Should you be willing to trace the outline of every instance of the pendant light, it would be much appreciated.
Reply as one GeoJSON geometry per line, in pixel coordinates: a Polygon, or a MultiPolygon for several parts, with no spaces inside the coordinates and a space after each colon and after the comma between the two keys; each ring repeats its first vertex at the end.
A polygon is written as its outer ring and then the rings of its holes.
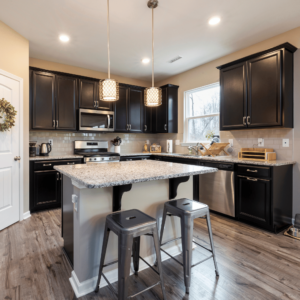
{"type": "Polygon", "coordinates": [[[147,4],[148,7],[152,9],[152,87],[150,88],[146,88],[144,97],[145,101],[145,106],[153,107],[160,106],[162,103],[162,91],[160,88],[154,87],[154,10],[158,5],[158,1],[156,0],[149,0],[147,4]]]}
{"type": "Polygon", "coordinates": [[[107,0],[107,38],[108,58],[108,79],[100,80],[99,98],[103,101],[115,101],[119,100],[119,85],[118,81],[115,80],[110,78],[110,34],[109,13],[109,0],[107,0]]]}

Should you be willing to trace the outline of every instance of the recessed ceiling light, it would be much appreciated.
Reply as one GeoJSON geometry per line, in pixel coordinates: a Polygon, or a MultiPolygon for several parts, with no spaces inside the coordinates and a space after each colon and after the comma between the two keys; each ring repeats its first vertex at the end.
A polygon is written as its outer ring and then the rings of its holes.
{"type": "Polygon", "coordinates": [[[149,58],[144,58],[143,60],[142,58],[142,63],[147,64],[151,61],[150,60],[149,58]]]}
{"type": "Polygon", "coordinates": [[[64,42],[68,42],[70,40],[69,36],[65,35],[60,35],[59,37],[60,41],[64,42]]]}
{"type": "Polygon", "coordinates": [[[215,25],[219,23],[220,22],[220,18],[218,17],[214,17],[210,19],[209,22],[210,25],[215,25]]]}

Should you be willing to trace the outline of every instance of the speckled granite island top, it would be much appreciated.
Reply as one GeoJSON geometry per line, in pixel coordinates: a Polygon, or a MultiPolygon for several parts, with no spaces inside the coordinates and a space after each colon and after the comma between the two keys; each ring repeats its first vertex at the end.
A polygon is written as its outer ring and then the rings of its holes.
{"type": "Polygon", "coordinates": [[[83,156],[77,155],[50,155],[48,156],[42,156],[30,157],[29,160],[30,161],[49,160],[55,160],[72,159],[83,158],[83,156]]]}
{"type": "Polygon", "coordinates": [[[68,166],[54,166],[55,169],[70,178],[78,184],[87,188],[98,188],[122,185],[141,182],[172,178],[217,172],[219,169],[166,162],[148,160],[146,161],[136,161],[100,164],[83,164],[68,166]]]}

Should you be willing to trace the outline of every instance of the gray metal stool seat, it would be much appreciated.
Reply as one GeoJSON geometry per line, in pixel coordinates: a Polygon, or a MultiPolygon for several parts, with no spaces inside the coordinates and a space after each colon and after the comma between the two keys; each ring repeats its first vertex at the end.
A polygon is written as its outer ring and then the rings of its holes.
{"type": "Polygon", "coordinates": [[[116,295],[119,300],[123,300],[132,298],[160,284],[162,289],[163,298],[166,299],[163,279],[157,227],[156,219],[149,216],[138,210],[134,209],[133,210],[123,211],[111,214],[106,217],[105,231],[104,234],[98,279],[95,291],[98,293],[101,276],[103,276],[112,292],[116,295]],[[134,270],[136,275],[138,274],[139,266],[139,259],[141,259],[154,271],[160,276],[160,280],[157,283],[134,295],[128,297],[128,281],[130,274],[130,269],[131,257],[133,257],[134,270]],[[139,255],[140,249],[140,236],[144,235],[153,236],[157,258],[158,268],[159,273],[151,266],[139,255]],[[104,265],[106,252],[110,231],[114,232],[118,237],[118,260],[104,265]],[[118,292],[114,289],[107,279],[103,272],[104,267],[114,264],[114,263],[118,263],[118,292]]]}
{"type": "Polygon", "coordinates": [[[186,293],[189,293],[190,284],[191,280],[191,268],[213,257],[214,262],[216,275],[219,276],[214,247],[210,220],[209,207],[205,204],[196,201],[183,198],[184,199],[173,200],[166,202],[164,206],[163,216],[161,229],[160,240],[161,250],[173,259],[178,263],[182,265],[184,270],[184,278],[186,289],[186,293]],[[197,218],[202,218],[206,218],[207,224],[211,247],[211,250],[199,244],[194,240],[193,233],[193,220],[197,218]],[[181,220],[181,237],[162,243],[163,234],[166,218],[168,216],[178,216],[181,220]],[[183,258],[183,264],[176,259],[164,250],[161,247],[171,242],[180,239],[182,240],[183,258]],[[192,258],[193,242],[206,250],[210,251],[212,255],[192,265],[192,258]]]}

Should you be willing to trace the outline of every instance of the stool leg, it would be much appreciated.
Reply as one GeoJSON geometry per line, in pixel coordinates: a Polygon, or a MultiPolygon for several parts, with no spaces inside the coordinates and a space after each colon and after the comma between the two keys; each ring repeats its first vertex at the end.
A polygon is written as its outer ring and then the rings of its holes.
{"type": "Polygon", "coordinates": [[[105,229],[104,233],[102,249],[100,261],[99,271],[97,283],[95,290],[96,294],[99,290],[99,286],[102,273],[103,269],[103,267],[105,259],[106,251],[109,238],[110,229],[105,224],[105,229]]]}
{"type": "Polygon", "coordinates": [[[118,256],[118,300],[127,300],[128,296],[128,281],[130,274],[130,268],[132,249],[133,241],[133,237],[129,235],[121,235],[123,234],[119,235],[118,256]]]}
{"type": "Polygon", "coordinates": [[[183,257],[184,279],[185,284],[186,288],[186,293],[188,294],[189,292],[191,280],[191,271],[192,259],[193,227],[193,220],[189,217],[185,217],[185,216],[181,218],[181,229],[182,239],[183,257]]]}
{"type": "Polygon", "coordinates": [[[140,247],[140,237],[135,237],[137,238],[133,238],[133,262],[135,273],[135,275],[138,275],[139,267],[139,263],[140,247]]]}
{"type": "Polygon", "coordinates": [[[162,243],[162,241],[164,229],[167,213],[167,210],[165,204],[164,207],[162,221],[161,227],[160,238],[160,246],[162,243]]]}
{"type": "Polygon", "coordinates": [[[209,235],[211,246],[213,257],[215,268],[216,276],[219,276],[219,273],[217,264],[215,251],[214,246],[213,237],[212,232],[210,219],[210,215],[209,210],[206,216],[207,225],[208,229],[209,235]]]}
{"type": "Polygon", "coordinates": [[[158,267],[158,271],[160,275],[161,286],[163,295],[163,299],[165,300],[167,299],[166,297],[164,284],[163,275],[161,260],[160,249],[160,245],[158,237],[158,233],[157,228],[153,230],[153,235],[154,243],[156,254],[156,263],[158,267]]]}

